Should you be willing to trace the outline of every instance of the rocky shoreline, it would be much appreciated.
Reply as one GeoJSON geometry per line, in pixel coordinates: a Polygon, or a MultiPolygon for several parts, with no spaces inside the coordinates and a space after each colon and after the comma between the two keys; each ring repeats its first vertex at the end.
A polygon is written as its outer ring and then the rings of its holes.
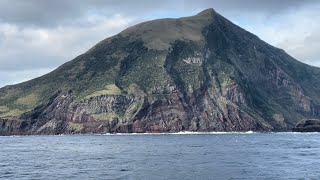
{"type": "Polygon", "coordinates": [[[320,120],[318,119],[305,119],[307,120],[303,120],[297,123],[297,125],[291,130],[294,132],[320,132],[320,120]]]}
{"type": "Polygon", "coordinates": [[[320,119],[309,119],[298,122],[296,126],[286,131],[270,131],[266,130],[258,131],[250,131],[252,130],[244,131],[203,131],[205,130],[199,131],[178,130],[176,131],[158,131],[150,130],[130,131],[127,126],[121,126],[110,128],[101,129],[102,124],[98,126],[101,128],[93,129],[85,129],[77,131],[69,127],[67,123],[60,122],[58,121],[54,122],[50,121],[51,126],[47,124],[45,127],[41,126],[39,127],[38,121],[34,121],[34,124],[25,120],[13,119],[6,119],[0,118],[0,136],[25,135],[57,135],[90,134],[104,135],[107,134],[243,134],[260,133],[264,133],[277,132],[275,133],[284,132],[320,132],[320,119]]]}

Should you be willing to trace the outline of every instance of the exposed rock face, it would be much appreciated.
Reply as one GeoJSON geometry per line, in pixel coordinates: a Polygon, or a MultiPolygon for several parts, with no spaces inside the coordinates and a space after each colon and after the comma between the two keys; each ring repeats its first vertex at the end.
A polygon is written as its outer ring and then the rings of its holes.
{"type": "Polygon", "coordinates": [[[318,119],[306,119],[308,120],[303,120],[297,123],[297,124],[292,130],[292,131],[299,132],[320,132],[320,120],[318,119]]]}
{"type": "Polygon", "coordinates": [[[102,41],[85,53],[46,75],[24,83],[0,89],[0,135],[21,134],[53,134],[70,133],[157,132],[202,131],[288,131],[302,118],[320,118],[320,69],[298,62],[283,51],[267,44],[254,35],[231,23],[213,10],[209,8],[195,16],[185,18],[156,20],[136,25],[112,37],[102,41]]]}

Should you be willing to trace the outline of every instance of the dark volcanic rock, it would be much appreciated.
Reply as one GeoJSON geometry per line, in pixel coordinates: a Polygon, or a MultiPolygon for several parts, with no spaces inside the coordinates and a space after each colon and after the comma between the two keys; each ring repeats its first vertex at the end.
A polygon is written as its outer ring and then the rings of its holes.
{"type": "Polygon", "coordinates": [[[105,39],[85,53],[66,63],[47,75],[19,84],[0,88],[0,135],[21,134],[99,133],[111,133],[124,132],[129,133],[195,131],[290,131],[300,119],[320,118],[320,69],[299,62],[280,49],[271,46],[250,33],[230,22],[212,9],[208,9],[194,16],[175,19],[163,19],[145,22],[131,27],[112,37],[105,39]]]}
{"type": "Polygon", "coordinates": [[[320,120],[318,119],[306,119],[308,120],[303,120],[297,123],[297,124],[292,130],[292,131],[297,132],[320,132],[320,120]]]}

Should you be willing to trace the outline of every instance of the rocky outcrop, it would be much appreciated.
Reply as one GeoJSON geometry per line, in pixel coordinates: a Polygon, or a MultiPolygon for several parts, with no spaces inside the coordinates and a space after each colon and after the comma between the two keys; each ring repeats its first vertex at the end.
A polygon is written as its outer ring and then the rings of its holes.
{"type": "Polygon", "coordinates": [[[21,121],[17,119],[8,119],[0,118],[0,135],[8,135],[21,134],[25,134],[22,131],[24,125],[23,125],[22,121],[21,121]]]}
{"type": "Polygon", "coordinates": [[[318,119],[306,119],[308,120],[303,120],[297,123],[297,124],[292,130],[292,131],[297,132],[320,132],[320,120],[318,119]]]}
{"type": "Polygon", "coordinates": [[[137,97],[133,94],[121,95],[103,95],[80,101],[76,101],[76,96],[70,91],[66,93],[61,93],[49,103],[30,112],[25,114],[19,119],[1,119],[1,124],[0,129],[1,135],[22,134],[52,134],[75,133],[138,133],[153,132],[151,133],[164,132],[195,131],[270,131],[273,127],[266,123],[256,121],[255,117],[246,112],[241,109],[240,105],[245,106],[246,102],[237,88],[236,84],[231,83],[221,94],[211,93],[212,89],[207,89],[203,95],[196,97],[195,96],[185,97],[180,91],[175,88],[171,88],[172,92],[166,89],[162,99],[149,101],[143,98],[137,97]]]}

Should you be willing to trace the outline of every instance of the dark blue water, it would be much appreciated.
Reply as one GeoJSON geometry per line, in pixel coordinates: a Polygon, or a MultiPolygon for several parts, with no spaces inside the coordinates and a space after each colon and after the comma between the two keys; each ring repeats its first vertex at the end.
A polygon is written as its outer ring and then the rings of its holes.
{"type": "Polygon", "coordinates": [[[14,137],[0,137],[0,179],[300,179],[320,179],[320,134],[308,134],[278,133],[276,134],[242,134],[178,135],[87,135],[65,136],[36,136],[14,137]]]}

